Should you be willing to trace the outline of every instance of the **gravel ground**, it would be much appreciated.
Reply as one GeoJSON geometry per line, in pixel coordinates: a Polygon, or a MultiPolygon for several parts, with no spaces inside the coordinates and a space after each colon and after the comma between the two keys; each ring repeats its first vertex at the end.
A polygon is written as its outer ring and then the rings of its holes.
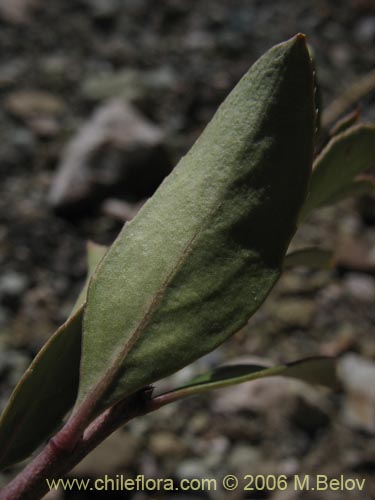
{"type": "MultiPolygon", "coordinates": [[[[45,2],[38,0],[0,0],[0,177],[0,409],[39,347],[68,314],[84,278],[86,240],[110,244],[123,224],[119,219],[135,211],[197,137],[223,98],[256,58],[268,48],[300,31],[307,33],[316,61],[324,106],[372,70],[375,57],[375,8],[372,0],[319,1],[295,0],[274,1],[216,0],[199,1],[168,0],[156,3],[149,0],[85,0],[45,2]],[[98,115],[115,96],[118,110],[127,101],[136,111],[141,130],[131,144],[118,144],[112,134],[86,147],[85,158],[94,166],[77,191],[75,177],[58,199],[50,194],[57,181],[56,172],[68,161],[67,146],[86,127],[98,122],[98,115]]],[[[167,498],[208,498],[292,500],[306,498],[323,500],[375,498],[375,426],[373,384],[375,377],[374,297],[375,200],[370,197],[318,211],[297,234],[297,244],[315,243],[339,249],[343,265],[335,271],[294,270],[285,274],[269,299],[244,330],[218,350],[174,377],[169,384],[223,361],[241,356],[256,356],[277,363],[319,354],[343,355],[343,389],[333,394],[295,383],[276,379],[221,391],[182,402],[134,422],[105,443],[70,474],[74,477],[98,477],[104,474],[155,477],[203,477],[221,479],[227,474],[310,475],[367,479],[364,491],[286,491],[174,493],[167,498]]],[[[365,119],[375,121],[374,92],[360,99],[365,119]]],[[[166,494],[122,492],[119,498],[164,498],[166,494]]],[[[59,493],[52,498],[96,498],[95,494],[59,493]]],[[[98,498],[117,498],[116,493],[101,493],[98,498]]],[[[5,483],[13,469],[0,476],[5,483]]]]}

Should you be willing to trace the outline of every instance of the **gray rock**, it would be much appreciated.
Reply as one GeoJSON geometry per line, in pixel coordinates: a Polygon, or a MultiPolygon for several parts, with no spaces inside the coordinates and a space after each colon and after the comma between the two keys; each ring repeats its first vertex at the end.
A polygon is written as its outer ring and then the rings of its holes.
{"type": "Polygon", "coordinates": [[[257,464],[261,461],[261,454],[259,449],[253,446],[243,444],[239,444],[234,447],[229,456],[227,460],[227,466],[229,471],[235,473],[240,473],[253,470],[257,464]]]}
{"type": "Polygon", "coordinates": [[[133,466],[137,456],[139,443],[135,437],[129,433],[119,430],[110,436],[101,444],[81,461],[70,473],[73,477],[80,476],[101,476],[105,473],[113,473],[117,471],[122,471],[127,467],[133,466]]]}
{"type": "Polygon", "coordinates": [[[281,300],[275,303],[275,313],[278,319],[287,326],[298,327],[303,328],[308,327],[312,320],[315,309],[315,305],[313,300],[305,299],[295,298],[281,300]]]}
{"type": "Polygon", "coordinates": [[[285,272],[282,277],[279,287],[283,294],[294,295],[306,294],[307,292],[312,293],[322,288],[329,280],[329,274],[325,271],[316,271],[312,274],[298,271],[299,270],[292,270],[294,271],[285,272]]]}
{"type": "Polygon", "coordinates": [[[346,393],[346,396],[343,411],[343,419],[352,427],[357,428],[375,434],[375,363],[367,360],[356,354],[348,354],[340,360],[339,365],[338,372],[346,393]]]}
{"type": "Polygon", "coordinates": [[[13,146],[19,150],[26,152],[32,152],[35,147],[35,141],[33,133],[27,128],[21,127],[16,127],[12,132],[10,139],[13,146]]]}
{"type": "Polygon", "coordinates": [[[368,276],[363,274],[355,273],[350,273],[344,280],[345,287],[351,296],[356,299],[365,302],[373,302],[375,298],[375,278],[372,276],[368,276]]]}
{"type": "MultiPolygon", "coordinates": [[[[6,323],[8,319],[8,316],[6,308],[0,307],[0,328],[2,328],[6,323]]],[[[0,349],[1,347],[1,342],[0,344],[0,349]]]]}
{"type": "Polygon", "coordinates": [[[192,31],[188,33],[185,37],[184,44],[187,50],[212,50],[215,46],[215,41],[211,33],[207,31],[195,30],[197,31],[192,31]]]}
{"type": "Polygon", "coordinates": [[[28,285],[27,277],[18,273],[14,271],[8,271],[1,276],[0,281],[0,296],[10,296],[15,297],[21,295],[26,289],[28,285]]]}
{"type": "MultiPolygon", "coordinates": [[[[375,271],[375,262],[374,241],[370,238],[367,242],[365,238],[359,238],[353,235],[353,236],[342,238],[337,244],[336,260],[338,265],[346,269],[353,271],[353,274],[366,273],[373,274],[375,271]],[[360,273],[355,273],[356,270],[360,273]]],[[[357,228],[356,234],[360,234],[361,230],[357,228]]]]}
{"type": "Polygon", "coordinates": [[[187,478],[187,479],[200,478],[206,478],[210,477],[209,471],[202,461],[198,458],[193,459],[187,459],[180,462],[177,469],[176,474],[178,478],[182,479],[187,478]]]}
{"type": "Polygon", "coordinates": [[[375,43],[375,16],[371,15],[370,16],[362,17],[357,23],[355,27],[354,33],[356,38],[358,42],[363,43],[375,43]]]}
{"type": "Polygon", "coordinates": [[[293,381],[279,377],[273,377],[268,379],[261,379],[246,383],[223,389],[219,392],[213,394],[213,406],[215,411],[230,414],[242,411],[250,410],[256,413],[264,413],[273,407],[276,407],[285,402],[285,397],[291,390],[291,385],[293,381]]]}
{"type": "Polygon", "coordinates": [[[129,102],[142,103],[146,99],[156,93],[164,92],[173,88],[176,84],[177,77],[173,70],[168,66],[161,66],[159,68],[147,71],[142,71],[132,68],[127,68],[114,72],[104,71],[98,74],[89,75],[82,83],[81,90],[82,95],[87,99],[94,100],[102,100],[117,97],[129,102]]]}
{"type": "Polygon", "coordinates": [[[166,391],[170,390],[174,387],[184,385],[197,376],[223,363],[223,353],[221,349],[217,349],[214,351],[207,354],[191,364],[183,368],[172,375],[156,383],[156,392],[160,393],[166,391]]]}
{"type": "Polygon", "coordinates": [[[281,491],[279,490],[275,492],[271,495],[270,500],[297,500],[301,497],[300,496],[299,492],[295,490],[292,482],[291,481],[288,485],[287,489],[281,491]]]}
{"type": "Polygon", "coordinates": [[[21,77],[22,79],[22,74],[26,71],[27,65],[25,61],[21,58],[13,59],[4,63],[0,63],[0,87],[1,89],[13,86],[21,77]]]}
{"type": "Polygon", "coordinates": [[[198,434],[203,432],[210,427],[210,417],[206,412],[202,411],[201,412],[197,412],[193,414],[189,420],[188,425],[188,427],[189,431],[193,434],[198,434]]]}
{"type": "Polygon", "coordinates": [[[115,16],[118,12],[120,8],[120,4],[119,0],[84,0],[84,2],[90,9],[93,16],[99,19],[102,18],[111,18],[115,16]]]}
{"type": "Polygon", "coordinates": [[[283,426],[282,422],[286,419],[307,433],[311,433],[320,427],[328,423],[331,409],[323,394],[312,387],[296,380],[280,377],[272,377],[256,380],[220,391],[213,400],[214,410],[231,414],[245,411],[249,411],[264,418],[265,426],[269,425],[274,427],[283,426]]]}
{"type": "Polygon", "coordinates": [[[128,68],[114,73],[106,71],[98,74],[90,75],[82,82],[81,91],[83,97],[92,100],[100,100],[118,97],[131,102],[139,100],[145,94],[145,85],[140,76],[138,71],[132,68],[128,68]]]}
{"type": "Polygon", "coordinates": [[[342,68],[350,64],[352,53],[350,45],[345,43],[333,43],[330,52],[332,60],[337,67],[342,68]]]}
{"type": "Polygon", "coordinates": [[[65,105],[61,98],[49,92],[40,90],[19,90],[9,93],[5,100],[5,109],[16,117],[27,121],[47,116],[49,117],[61,115],[64,111],[65,105]]]}
{"type": "Polygon", "coordinates": [[[63,500],[64,498],[64,494],[62,489],[58,489],[60,490],[52,490],[49,492],[44,496],[44,500],[63,500]]]}
{"type": "Polygon", "coordinates": [[[51,117],[42,116],[32,120],[30,126],[33,132],[38,136],[44,138],[50,138],[55,136],[59,133],[60,129],[60,124],[55,118],[51,117]]]}
{"type": "Polygon", "coordinates": [[[184,454],[186,447],[182,441],[175,434],[168,432],[157,432],[151,435],[149,443],[149,447],[152,453],[158,457],[180,456],[184,454]]]}
{"type": "Polygon", "coordinates": [[[7,403],[10,393],[19,381],[20,378],[27,368],[31,360],[25,355],[17,351],[11,349],[8,349],[0,351],[0,378],[2,381],[6,378],[6,383],[7,391],[4,391],[0,398],[0,413],[7,403]]]}
{"type": "Polygon", "coordinates": [[[28,22],[32,11],[40,2],[40,0],[0,0],[0,17],[9,22],[16,24],[23,24],[28,22]]]}
{"type": "Polygon", "coordinates": [[[105,200],[101,208],[103,213],[104,214],[114,219],[116,219],[122,222],[130,221],[138,212],[143,205],[145,200],[137,203],[129,203],[121,200],[110,198],[105,200]]]}
{"type": "Polygon", "coordinates": [[[308,433],[312,433],[312,434],[320,428],[328,424],[330,420],[328,411],[324,406],[320,404],[313,398],[300,395],[296,398],[291,415],[293,423],[308,433]]]}
{"type": "Polygon", "coordinates": [[[230,444],[229,439],[223,436],[217,436],[209,441],[203,460],[206,467],[210,470],[216,469],[222,465],[226,460],[226,456],[230,448],[230,444]]]}
{"type": "Polygon", "coordinates": [[[122,195],[130,194],[140,199],[151,195],[166,174],[171,170],[163,145],[163,131],[144,117],[130,104],[117,99],[107,102],[97,109],[92,118],[83,126],[67,145],[49,193],[49,202],[54,208],[63,210],[98,201],[111,194],[113,190],[120,191],[122,195]]]}

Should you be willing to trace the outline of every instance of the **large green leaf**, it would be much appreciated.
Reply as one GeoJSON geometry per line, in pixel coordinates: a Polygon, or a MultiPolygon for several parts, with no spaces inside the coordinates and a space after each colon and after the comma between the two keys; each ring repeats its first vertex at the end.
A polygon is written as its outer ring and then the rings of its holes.
{"type": "Polygon", "coordinates": [[[315,161],[309,189],[309,193],[300,216],[300,222],[313,210],[321,206],[335,202],[343,197],[341,193],[349,193],[355,178],[366,169],[375,166],[375,126],[361,124],[352,127],[335,136],[322,151],[315,161]]]}
{"type": "MultiPolygon", "coordinates": [[[[6,467],[27,457],[61,425],[63,418],[73,405],[78,391],[83,305],[86,295],[85,286],[71,316],[51,337],[35,358],[15,389],[0,419],[0,469],[6,467]]],[[[89,275],[93,272],[99,261],[106,251],[105,247],[89,243],[87,248],[89,275]]]]}
{"type": "Polygon", "coordinates": [[[76,421],[84,421],[88,412],[95,413],[95,406],[105,407],[144,386],[172,373],[212,350],[245,324],[266,297],[279,277],[286,249],[295,231],[298,212],[305,198],[312,161],[314,125],[313,73],[303,34],[273,48],[258,60],[229,95],[194,146],[132,221],[127,224],[102,261],[90,284],[85,319],[79,396],[74,412],[76,421]]]}
{"type": "Polygon", "coordinates": [[[308,383],[321,385],[333,389],[338,386],[338,381],[336,371],[336,362],[335,358],[319,357],[314,358],[310,358],[287,364],[270,367],[246,363],[225,365],[212,370],[202,375],[197,377],[183,386],[171,391],[156,397],[164,405],[183,398],[201,393],[263,378],[278,376],[294,378],[308,383]]]}

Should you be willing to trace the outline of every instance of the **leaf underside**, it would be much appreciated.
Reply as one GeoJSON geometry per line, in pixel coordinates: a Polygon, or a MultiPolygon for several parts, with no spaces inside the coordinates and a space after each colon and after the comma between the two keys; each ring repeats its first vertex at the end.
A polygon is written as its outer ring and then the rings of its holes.
{"type": "MultiPolygon", "coordinates": [[[[286,249],[296,228],[297,215],[304,201],[312,158],[314,120],[313,80],[311,63],[303,37],[299,35],[269,51],[254,65],[224,102],[198,141],[139,214],[121,233],[96,272],[89,288],[89,299],[84,321],[83,359],[77,408],[88,398],[99,399],[98,407],[102,409],[142,387],[172,373],[212,350],[243,325],[264,300],[280,275],[286,249]]],[[[73,405],[78,391],[83,309],[89,283],[88,279],[70,318],[50,339],[34,360],[14,391],[0,419],[0,469],[26,458],[61,425],[63,418],[73,405]]],[[[335,135],[315,161],[307,198],[300,213],[300,222],[315,208],[373,190],[373,179],[357,176],[366,169],[375,165],[375,127],[368,125],[350,126],[355,117],[336,128],[335,135]]],[[[334,359],[312,358],[295,363],[268,368],[245,364],[220,367],[165,395],[174,400],[201,392],[270,376],[282,375],[332,387],[335,382],[334,359]]],[[[327,268],[332,265],[332,253],[321,249],[307,248],[288,254],[283,266],[305,265],[327,268]]],[[[106,251],[105,247],[93,246],[89,248],[90,274],[106,251]]]]}
{"type": "Polygon", "coordinates": [[[90,284],[84,322],[84,332],[79,395],[73,415],[86,405],[96,404],[102,409],[143,387],[174,372],[210,351],[243,326],[264,300],[279,277],[286,249],[295,231],[298,212],[305,198],[312,161],[314,127],[313,72],[303,35],[298,35],[291,40],[275,47],[258,60],[230,94],[196,143],[139,213],[123,230],[104,258],[90,284]]]}
{"type": "MultiPolygon", "coordinates": [[[[97,381],[108,376],[107,367],[113,362],[117,376],[101,404],[106,405],[148,383],[172,372],[212,349],[241,326],[265,298],[280,274],[283,255],[295,228],[297,212],[304,198],[311,160],[314,115],[312,73],[303,38],[300,36],[271,50],[249,72],[219,111],[203,136],[133,223],[120,236],[103,265],[90,292],[90,309],[85,319],[87,341],[96,355],[96,360],[85,354],[82,369],[81,399],[91,392],[97,381]],[[90,334],[90,321],[96,321],[104,312],[101,324],[90,334]],[[287,155],[295,138],[294,162],[287,155]],[[103,338],[98,340],[96,334],[104,322],[103,338]],[[295,178],[295,189],[287,181],[291,175],[295,178]]],[[[72,404],[77,390],[83,306],[76,305],[74,314],[51,338],[35,359],[15,390],[0,420],[0,467],[5,467],[26,457],[58,427],[72,404]]]]}

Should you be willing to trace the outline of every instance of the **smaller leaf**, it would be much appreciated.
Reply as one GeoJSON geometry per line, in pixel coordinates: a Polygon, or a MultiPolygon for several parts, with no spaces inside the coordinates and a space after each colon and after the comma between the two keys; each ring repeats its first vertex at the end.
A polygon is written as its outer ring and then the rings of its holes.
{"type": "Polygon", "coordinates": [[[375,126],[371,125],[360,124],[352,127],[332,138],[314,162],[313,172],[311,177],[308,196],[301,211],[299,220],[302,221],[316,208],[335,202],[342,191],[349,191],[356,177],[367,169],[375,165],[375,126]]]}
{"type": "Polygon", "coordinates": [[[332,137],[341,133],[348,129],[357,123],[360,117],[360,113],[359,109],[355,109],[355,110],[345,115],[339,120],[336,123],[330,132],[331,137],[332,137]]]}
{"type": "Polygon", "coordinates": [[[375,189],[375,181],[371,176],[361,175],[356,178],[349,184],[344,187],[329,199],[329,204],[333,204],[343,200],[350,197],[359,196],[374,193],[375,189]]]}
{"type": "Polygon", "coordinates": [[[89,242],[87,247],[88,267],[88,277],[85,285],[68,320],[53,334],[35,358],[17,385],[0,419],[0,470],[26,458],[61,425],[63,419],[74,403],[78,389],[83,307],[86,298],[89,276],[93,273],[102,257],[106,251],[106,247],[89,242]]]}
{"type": "Polygon", "coordinates": [[[304,266],[309,267],[313,269],[330,269],[334,267],[334,257],[333,253],[329,250],[319,248],[315,247],[309,247],[294,251],[290,253],[285,257],[284,264],[284,269],[288,269],[299,266],[304,266]]]}
{"type": "Polygon", "coordinates": [[[268,367],[251,364],[237,364],[222,366],[193,379],[190,383],[174,390],[156,397],[155,399],[160,401],[161,406],[186,397],[211,390],[218,389],[263,378],[275,376],[281,376],[293,378],[309,383],[321,385],[333,389],[338,386],[338,380],[336,374],[336,362],[335,358],[320,357],[310,358],[287,364],[268,367]]]}
{"type": "Polygon", "coordinates": [[[81,347],[81,331],[83,307],[80,307],[55,333],[48,341],[37,355],[17,385],[0,419],[0,470],[26,458],[57,429],[66,413],[70,410],[76,398],[79,376],[79,367],[81,347]]]}

